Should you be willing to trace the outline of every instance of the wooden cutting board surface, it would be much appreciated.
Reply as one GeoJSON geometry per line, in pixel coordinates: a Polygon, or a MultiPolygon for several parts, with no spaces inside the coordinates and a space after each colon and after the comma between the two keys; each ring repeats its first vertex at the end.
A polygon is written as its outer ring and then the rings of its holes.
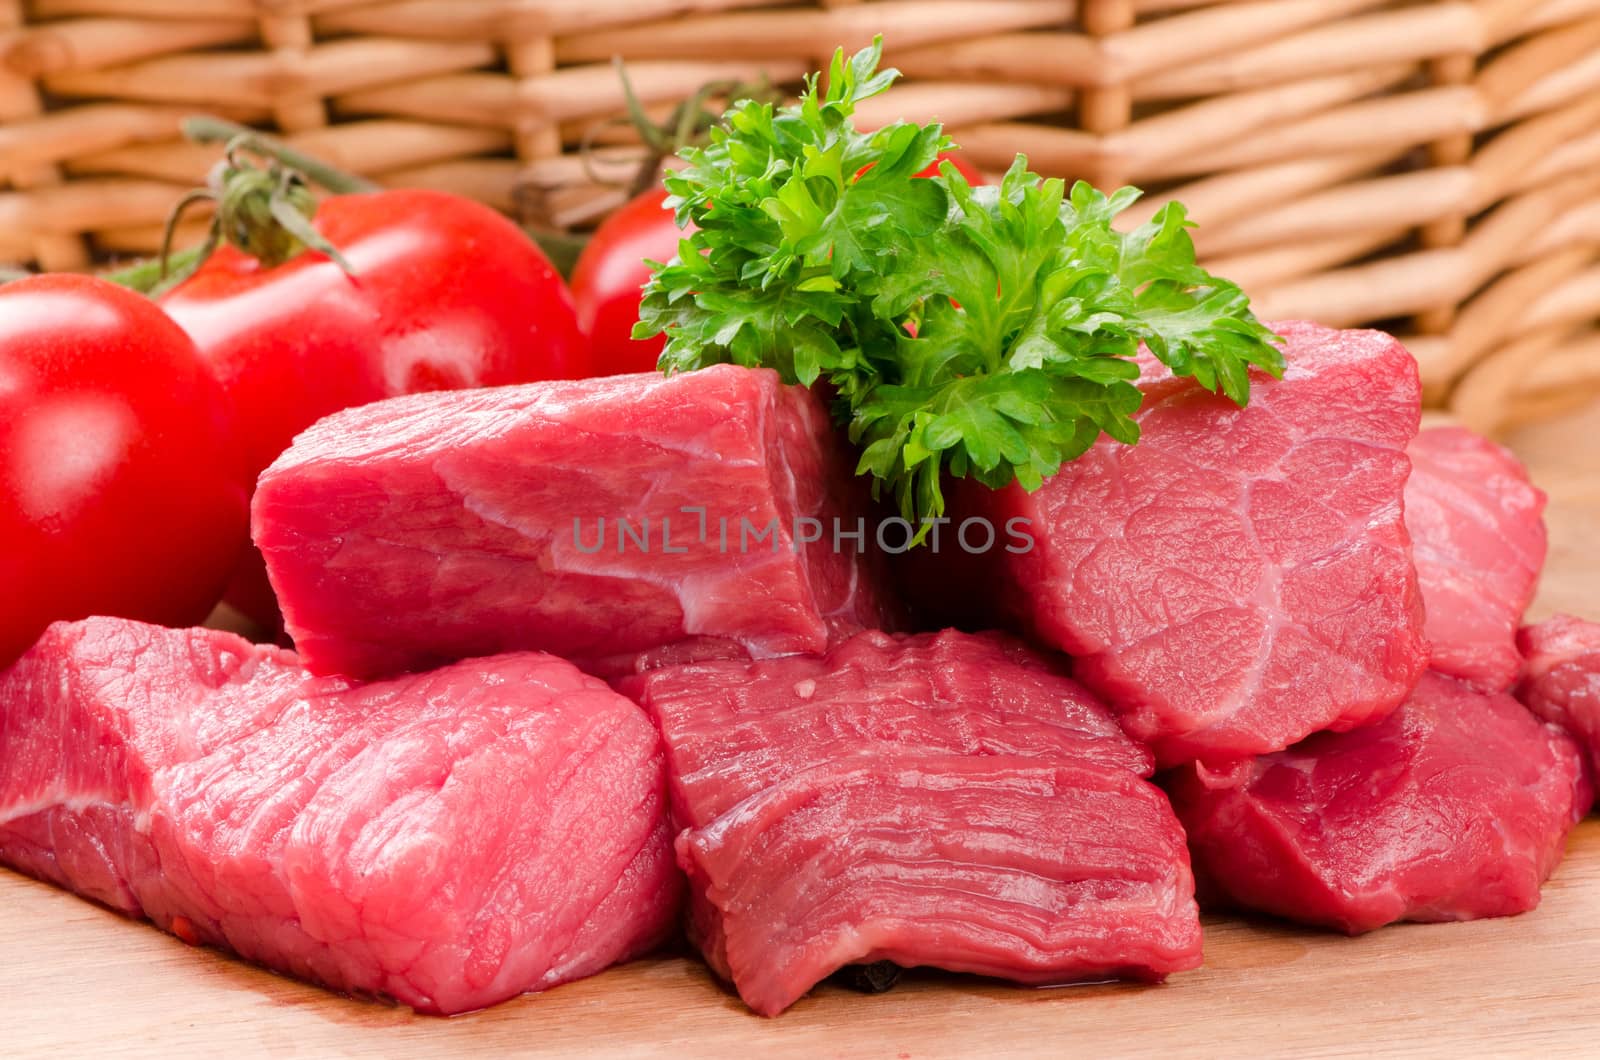
{"type": "MultiPolygon", "coordinates": [[[[866,997],[825,985],[776,1021],[753,1017],[696,962],[678,957],[644,961],[479,1014],[447,1020],[417,1017],[397,1008],[346,1000],[177,941],[46,886],[0,870],[0,1052],[9,1057],[227,1056],[306,1057],[536,1056],[924,1057],[1187,1055],[1366,1056],[1376,1051],[1431,1056],[1600,1056],[1600,817],[1580,826],[1539,910],[1519,918],[1450,925],[1401,925],[1353,940],[1262,922],[1208,921],[1205,968],[1158,987],[1113,985],[1030,991],[961,977],[916,976],[888,995],[866,997]]],[[[1551,556],[1535,617],[1559,610],[1600,615],[1600,411],[1524,433],[1515,443],[1551,496],[1551,556]]]]}

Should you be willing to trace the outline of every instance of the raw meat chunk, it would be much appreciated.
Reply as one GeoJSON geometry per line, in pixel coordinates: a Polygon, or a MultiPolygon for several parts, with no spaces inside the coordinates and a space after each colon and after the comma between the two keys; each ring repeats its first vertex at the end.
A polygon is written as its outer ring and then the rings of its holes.
{"type": "Polygon", "coordinates": [[[834,635],[884,625],[886,605],[870,554],[858,548],[858,489],[820,401],[803,388],[783,386],[772,371],[719,366],[671,377],[648,374],[403,397],[338,413],[311,428],[260,478],[252,524],[297,647],[315,672],[371,676],[511,650],[543,650],[577,660],[625,657],[686,641],[726,640],[757,657],[822,650],[834,635]]]}
{"type": "Polygon", "coordinates": [[[1154,981],[1200,965],[1200,933],[1182,832],[1160,791],[1123,768],[1047,757],[992,756],[946,757],[922,755],[845,758],[789,776],[702,828],[683,832],[676,846],[698,896],[696,931],[708,960],[758,1013],[775,1016],[844,964],[889,960],[905,967],[925,965],[1039,985],[1115,977],[1154,981]]]}
{"type": "Polygon", "coordinates": [[[1564,615],[1521,630],[1517,640],[1525,661],[1516,695],[1539,716],[1564,728],[1586,747],[1596,780],[1600,780],[1600,624],[1564,615]]]}
{"type": "Polygon", "coordinates": [[[779,1013],[832,971],[856,961],[927,965],[1036,983],[1115,977],[1154,979],[1199,965],[1200,937],[1182,832],[1160,792],[1142,779],[1152,768],[1151,756],[1121,733],[1108,713],[1051,660],[1004,636],[953,633],[896,636],[869,631],[817,657],[711,662],[659,669],[620,684],[654,714],[664,734],[679,859],[691,878],[691,938],[758,1013],[779,1013]]]}
{"type": "Polygon", "coordinates": [[[1422,431],[1407,450],[1413,465],[1405,493],[1406,519],[1426,613],[1424,632],[1430,647],[1430,667],[1487,691],[1504,691],[1514,683],[1520,659],[1515,644],[1516,629],[1535,592],[1546,553],[1546,534],[1542,518],[1546,496],[1531,484],[1524,468],[1509,452],[1464,428],[1448,427],[1422,431]]]}
{"type": "Polygon", "coordinates": [[[1169,781],[1173,804],[1186,828],[1204,899],[1356,934],[1400,920],[1449,921],[1522,913],[1537,906],[1540,886],[1559,863],[1568,831],[1585,814],[1593,796],[1576,743],[1554,726],[1542,723],[1508,695],[1480,693],[1450,678],[1429,672],[1406,704],[1380,723],[1345,733],[1320,733],[1285,751],[1221,766],[1193,763],[1178,769],[1169,781]]]}
{"type": "Polygon", "coordinates": [[[1071,755],[1117,765],[1145,777],[1154,771],[1150,754],[1123,734],[1104,707],[1051,660],[1004,635],[947,632],[910,637],[871,632],[858,635],[821,657],[800,657],[760,662],[714,662],[662,668],[618,684],[619,690],[646,704],[658,716],[666,739],[675,812],[682,821],[703,824],[796,770],[830,761],[843,754],[884,753],[1071,755]]]}
{"type": "Polygon", "coordinates": [[[673,930],[682,884],[669,846],[659,739],[637,707],[559,659],[530,652],[480,660],[367,686],[308,675],[292,655],[212,630],[169,630],[113,618],[55,624],[0,682],[0,861],[188,939],[222,947],[269,967],[343,991],[392,997],[426,1013],[467,1011],[587,975],[653,948],[673,930]]]}
{"type": "Polygon", "coordinates": [[[977,557],[949,556],[983,568],[960,576],[965,584],[983,585],[1001,618],[1079,659],[1075,675],[1108,702],[1133,737],[1151,744],[1161,764],[1275,751],[1321,729],[1345,730],[1382,717],[1404,700],[1426,665],[1422,606],[1403,516],[1402,496],[1410,466],[1404,450],[1418,429],[1420,394],[1415,360],[1394,338],[1374,331],[1342,331],[1294,321],[1273,326],[1286,340],[1287,371],[1282,381],[1255,375],[1249,407],[1243,409],[1147,362],[1137,447],[1104,440],[1030,495],[1017,486],[994,492],[961,479],[951,493],[954,522],[983,517],[998,529],[1025,519],[1034,546],[1021,553],[995,547],[977,557]]]}

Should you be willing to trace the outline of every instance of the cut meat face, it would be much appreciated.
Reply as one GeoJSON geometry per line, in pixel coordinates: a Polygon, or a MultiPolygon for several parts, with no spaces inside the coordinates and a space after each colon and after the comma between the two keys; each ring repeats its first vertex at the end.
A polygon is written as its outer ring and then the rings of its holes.
{"type": "Polygon", "coordinates": [[[1108,713],[1051,661],[1007,637],[948,632],[907,637],[864,632],[819,658],[708,662],[653,671],[621,685],[654,714],[665,737],[679,860],[691,879],[690,937],[757,1012],[776,1015],[844,964],[889,960],[1044,984],[1116,977],[1156,979],[1200,964],[1200,933],[1183,835],[1162,794],[1145,780],[1152,758],[1120,731],[1108,713]]]}
{"type": "Polygon", "coordinates": [[[388,996],[429,1014],[464,1012],[590,974],[658,946],[674,927],[682,886],[670,848],[658,737],[637,707],[559,659],[532,653],[481,660],[367,686],[308,675],[293,656],[208,629],[178,632],[110,618],[56,625],[0,682],[0,861],[194,941],[223,947],[269,967],[351,993],[388,996]]]}
{"type": "Polygon", "coordinates": [[[1443,675],[1427,673],[1408,702],[1380,723],[1346,733],[1320,733],[1286,751],[1215,767],[1196,762],[1182,767],[1170,776],[1169,791],[1188,835],[1204,899],[1357,934],[1400,920],[1449,921],[1518,914],[1538,905],[1540,887],[1560,861],[1567,835],[1594,797],[1576,743],[1558,728],[1541,722],[1505,693],[1484,694],[1443,675]]]}
{"type": "Polygon", "coordinates": [[[1521,630],[1517,641],[1525,659],[1517,695],[1535,714],[1566,729],[1587,749],[1596,780],[1600,782],[1600,624],[1564,615],[1521,630]]]}
{"type": "Polygon", "coordinates": [[[1531,484],[1524,468],[1509,452],[1465,428],[1447,427],[1422,431],[1408,449],[1413,469],[1405,491],[1406,518],[1426,613],[1425,636],[1429,643],[1431,669],[1462,679],[1485,691],[1505,691],[1515,681],[1520,659],[1515,642],[1516,630],[1534,594],[1546,555],[1546,533],[1542,518],[1546,496],[1531,484]]]}
{"type": "Polygon", "coordinates": [[[647,706],[659,720],[671,761],[670,780],[675,812],[684,825],[705,825],[738,803],[800,770],[847,755],[908,753],[992,755],[1068,755],[1113,764],[1145,777],[1154,772],[1150,753],[1123,734],[1105,708],[1053,660],[1001,634],[947,632],[910,637],[871,632],[858,635],[824,655],[755,662],[720,661],[662,668],[621,683],[619,689],[647,706]]]}
{"type": "Polygon", "coordinates": [[[1382,717],[1405,699],[1426,664],[1422,606],[1403,517],[1402,496],[1410,466],[1404,451],[1418,429],[1420,394],[1415,359],[1389,335],[1291,322],[1273,326],[1286,340],[1284,379],[1254,378],[1249,406],[1243,409],[1147,362],[1137,447],[1104,440],[1030,495],[1017,486],[993,492],[961,479],[951,493],[954,520],[982,517],[998,528],[1025,519],[1034,546],[1022,553],[996,549],[967,560],[984,568],[969,584],[987,584],[994,611],[1045,643],[1079,657],[1075,675],[1112,706],[1131,735],[1150,744],[1164,766],[1200,757],[1221,759],[1278,750],[1320,729],[1344,730],[1382,717]]]}
{"type": "Polygon", "coordinates": [[[574,659],[614,660],[685,642],[729,642],[754,657],[820,651],[839,635],[886,624],[887,597],[881,593],[855,481],[820,402],[804,388],[783,386],[771,370],[719,366],[671,377],[649,374],[399,398],[340,413],[309,429],[261,478],[253,506],[253,527],[298,650],[316,672],[371,676],[511,650],[542,650],[574,659]]]}
{"type": "Polygon", "coordinates": [[[1156,981],[1199,964],[1200,939],[1182,833],[1161,793],[1126,769],[1034,757],[996,756],[942,758],[920,755],[838,761],[786,778],[703,828],[686,831],[678,840],[679,855],[715,928],[700,938],[708,959],[761,1015],[777,1015],[830,973],[849,963],[889,960],[906,967],[925,965],[1039,985],[1116,977],[1156,981]]]}

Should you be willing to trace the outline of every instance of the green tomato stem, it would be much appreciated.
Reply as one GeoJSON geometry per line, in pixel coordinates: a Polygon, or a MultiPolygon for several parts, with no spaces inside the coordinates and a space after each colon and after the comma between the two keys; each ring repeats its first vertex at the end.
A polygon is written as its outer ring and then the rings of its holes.
{"type": "Polygon", "coordinates": [[[243,138],[247,149],[256,154],[271,158],[298,172],[312,182],[335,194],[354,194],[379,191],[380,185],[303,153],[274,137],[238,123],[212,116],[200,115],[186,118],[181,125],[187,139],[200,143],[232,143],[243,138]]]}
{"type": "Polygon", "coordinates": [[[198,264],[201,254],[201,247],[192,247],[172,254],[168,259],[165,280],[160,257],[142,260],[122,268],[100,274],[101,278],[152,297],[159,295],[169,286],[191,273],[198,264]]]}
{"type": "Polygon", "coordinates": [[[378,185],[293,149],[281,141],[234,122],[209,116],[196,116],[183,121],[184,133],[193,141],[203,143],[225,142],[228,146],[228,164],[212,177],[212,187],[187,195],[169,220],[168,240],[185,206],[205,198],[217,203],[218,214],[204,245],[172,254],[165,249],[159,257],[104,274],[104,278],[155,298],[190,277],[224,238],[272,268],[310,248],[328,256],[348,272],[350,268],[340,252],[310,226],[317,203],[300,178],[317,183],[336,195],[379,191],[378,185]],[[241,159],[244,152],[272,161],[271,170],[257,169],[241,159]]]}

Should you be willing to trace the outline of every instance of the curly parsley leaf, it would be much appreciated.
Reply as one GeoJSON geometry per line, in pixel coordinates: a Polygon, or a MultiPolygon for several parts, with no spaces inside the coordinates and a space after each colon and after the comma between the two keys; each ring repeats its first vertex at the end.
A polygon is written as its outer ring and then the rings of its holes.
{"type": "Polygon", "coordinates": [[[660,366],[669,373],[721,363],[774,367],[791,383],[828,382],[838,395],[837,411],[861,451],[859,466],[913,523],[943,515],[942,476],[970,476],[995,489],[1015,481],[1031,491],[1105,435],[1130,445],[1138,441],[1138,354],[1142,346],[1171,369],[1242,405],[1248,401],[1251,368],[1280,376],[1284,366],[1275,335],[1255,318],[1241,289],[1197,266],[1185,209],[1172,202],[1133,232],[1118,232],[1112,221],[1141,195],[1129,187],[1108,196],[1086,184],[1039,178],[1020,154],[998,187],[972,187],[946,162],[932,178],[919,178],[950,145],[940,126],[899,122],[863,133],[850,120],[857,104],[888,89],[898,72],[880,69],[881,40],[850,58],[836,53],[825,84],[813,75],[796,105],[736,102],[705,146],[684,152],[685,166],[665,179],[680,221],[697,227],[647,285],[636,337],[667,334],[660,366]]]}

